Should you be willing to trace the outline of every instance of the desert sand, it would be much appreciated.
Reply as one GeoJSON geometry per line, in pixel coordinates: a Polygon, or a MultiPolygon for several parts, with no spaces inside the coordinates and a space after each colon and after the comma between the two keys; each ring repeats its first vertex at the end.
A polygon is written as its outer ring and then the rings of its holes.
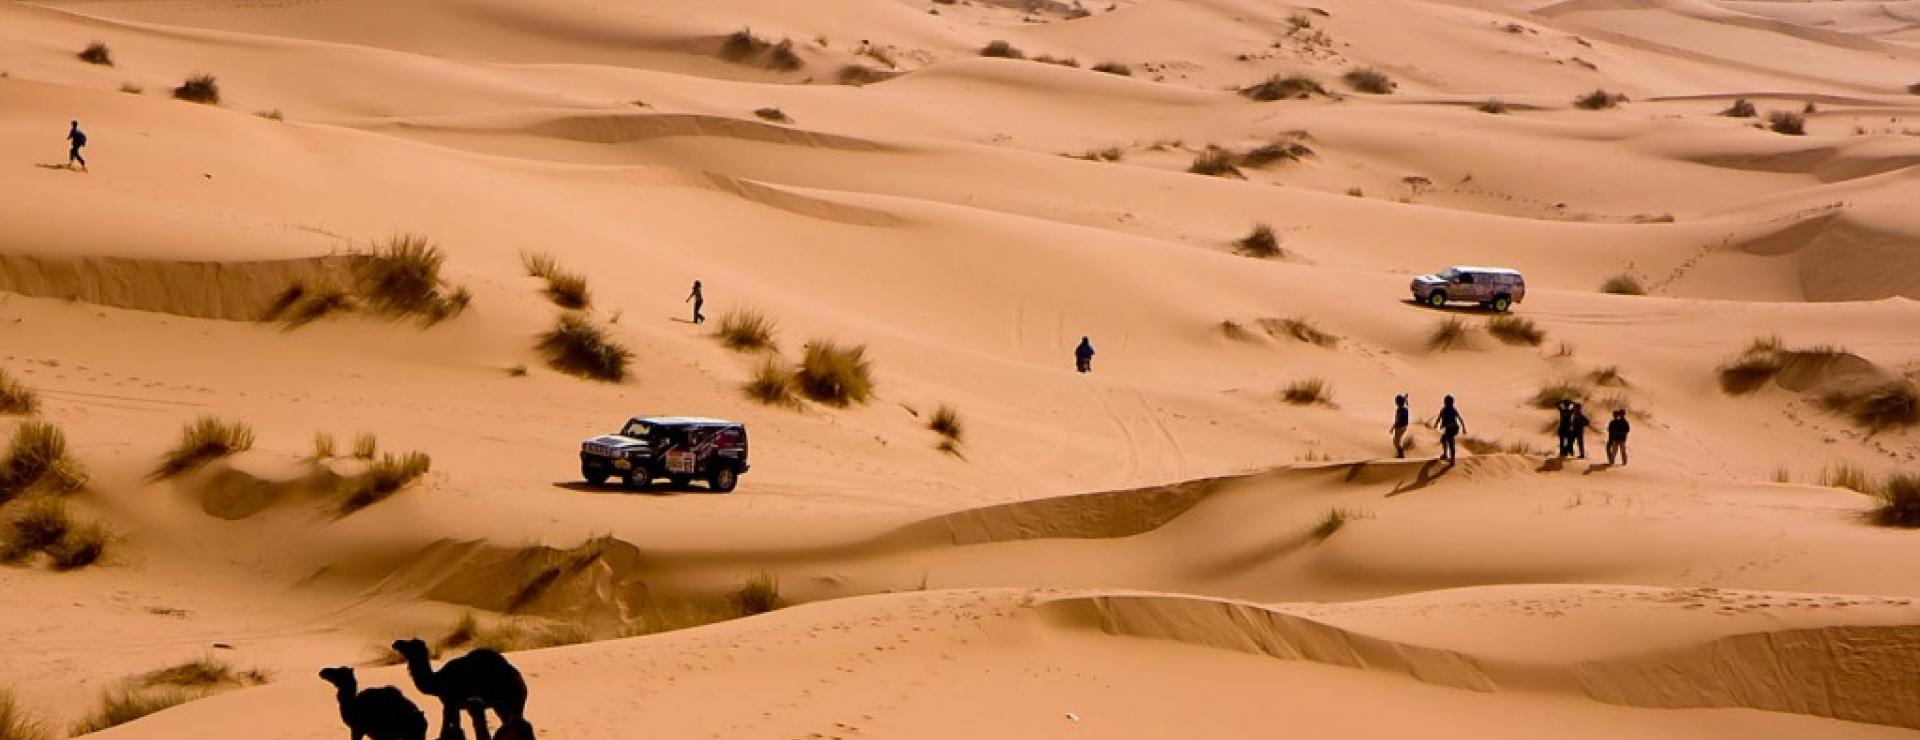
{"type": "Polygon", "coordinates": [[[0,494],[0,544],[24,541],[23,512],[55,502],[108,535],[97,562],[67,570],[30,551],[0,569],[0,690],[45,738],[79,732],[110,694],[171,695],[102,738],[333,738],[345,732],[320,667],[353,665],[365,686],[396,684],[438,720],[385,645],[399,637],[507,648],[530,688],[529,719],[545,738],[1897,738],[1920,732],[1920,532],[1875,523],[1879,481],[1920,471],[1920,428],[1862,425],[1828,398],[1920,381],[1920,14],[1903,3],[1776,0],[1122,0],[1112,3],[992,0],[671,0],[624,4],[487,0],[41,0],[0,4],[0,372],[39,399],[31,413],[0,414],[0,440],[53,424],[85,479],[0,494]],[[733,494],[588,486],[580,480],[578,444],[640,414],[734,418],[749,426],[753,467],[733,494]],[[425,238],[441,253],[442,314],[394,316],[363,295],[309,322],[287,319],[288,288],[357,285],[368,259],[401,234],[425,238]],[[586,277],[589,321],[633,353],[627,379],[605,383],[556,370],[534,345],[562,313],[523,262],[531,254],[586,277]],[[867,402],[763,404],[741,391],[767,357],[788,365],[819,340],[864,347],[875,387],[867,402]],[[1523,270],[1532,342],[1494,337],[1491,311],[1412,304],[1408,280],[1456,263],[1523,270]],[[1556,385],[1632,420],[1631,465],[1607,466],[1598,431],[1587,459],[1559,459],[1539,396],[1556,385]],[[155,474],[185,425],[204,415],[248,425],[253,443],[176,475],[155,474]],[[364,433],[385,453],[426,453],[431,469],[370,506],[342,507],[371,464],[348,451],[364,433]],[[745,309],[774,320],[774,350],[736,352],[715,339],[719,316],[745,309]],[[1458,398],[1473,442],[1454,466],[1436,462],[1432,418],[1445,394],[1458,398]],[[1411,395],[1416,449],[1395,460],[1387,436],[1395,393],[1411,395]],[[1295,73],[1322,86],[1298,99],[1252,100],[1242,88],[1295,73]],[[1754,387],[1727,391],[1721,370],[1747,356],[1774,363],[1754,387]],[[219,102],[178,100],[173,88],[200,73],[217,79],[219,102]],[[1259,223],[1275,231],[1279,253],[1255,258],[1235,245],[1259,223]],[[194,660],[232,673],[173,683],[151,673],[194,660]],[[1225,177],[1187,171],[1212,146],[1241,159],[1225,177]],[[68,120],[87,131],[87,171],[64,164],[68,120]],[[946,450],[927,422],[945,404],[965,425],[946,450]],[[1074,373],[1072,350],[1083,335],[1098,348],[1092,374],[1074,373]],[[698,279],[712,320],[696,326],[684,297],[698,279]],[[1282,389],[1314,379],[1323,397],[1290,404],[1282,389]],[[1458,347],[1429,344],[1448,320],[1466,325],[1458,347]],[[1391,80],[1380,93],[1345,78],[1363,67],[1391,80]],[[745,31],[770,46],[735,54],[728,35],[745,31]],[[777,592],[778,604],[744,606],[753,583],[777,592]],[[1574,103],[1595,90],[1622,97],[1594,110],[1574,103]],[[486,635],[446,640],[464,618],[486,635]],[[1602,290],[1625,275],[1644,295],[1602,290]],[[98,42],[111,64],[78,58],[98,42]]]}

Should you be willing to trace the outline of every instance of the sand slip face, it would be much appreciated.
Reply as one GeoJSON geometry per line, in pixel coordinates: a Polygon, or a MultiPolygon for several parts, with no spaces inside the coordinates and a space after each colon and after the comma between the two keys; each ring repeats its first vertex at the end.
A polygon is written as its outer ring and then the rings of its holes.
{"type": "Polygon", "coordinates": [[[622,6],[458,0],[268,4],[99,0],[0,7],[0,437],[21,447],[0,455],[0,689],[57,735],[92,718],[106,696],[192,699],[103,732],[124,737],[339,736],[337,708],[318,668],[354,664],[366,685],[396,683],[432,713],[385,646],[418,635],[450,658],[478,644],[508,649],[532,689],[530,717],[546,737],[1267,737],[1277,730],[1341,737],[1903,737],[1914,733],[1914,537],[1876,510],[1888,477],[1920,466],[1910,403],[1920,378],[1920,219],[1913,210],[1920,52],[1903,11],[1870,3],[1608,2],[1063,3],[731,0],[622,6]],[[753,468],[727,496],[696,480],[641,494],[581,482],[578,445],[640,415],[711,415],[747,424],[753,468]],[[1521,269],[1529,290],[1512,317],[1412,305],[1408,280],[1455,263],[1521,269]],[[862,350],[871,396],[762,404],[742,388],[784,375],[825,344],[862,350]],[[1588,460],[1554,459],[1554,400],[1581,399],[1597,426],[1628,410],[1632,464],[1604,465],[1604,431],[1588,434],[1588,460]],[[1438,464],[1430,421],[1450,393],[1468,421],[1458,465],[1438,464]],[[750,310],[769,320],[765,346],[736,352],[714,334],[750,310]],[[1392,460],[1386,431],[1398,392],[1412,396],[1412,457],[1392,460]],[[552,358],[540,345],[595,332],[614,349],[552,358]],[[88,132],[87,173],[64,165],[68,120],[88,132]],[[173,88],[204,73],[220,91],[211,105],[175,99],[173,88]],[[1082,335],[1098,349],[1089,375],[1071,365],[1082,335]],[[578,375],[624,355],[619,383],[578,375]],[[693,281],[702,281],[706,324],[691,324],[693,281]]]}

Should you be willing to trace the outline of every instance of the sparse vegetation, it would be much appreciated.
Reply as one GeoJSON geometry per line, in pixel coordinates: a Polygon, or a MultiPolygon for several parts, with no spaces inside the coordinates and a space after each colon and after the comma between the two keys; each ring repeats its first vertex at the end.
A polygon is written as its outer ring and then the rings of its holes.
{"type": "Polygon", "coordinates": [[[569,311],[559,317],[554,328],[542,334],[536,346],[554,370],[585,378],[610,382],[621,382],[627,378],[633,353],[624,346],[608,337],[605,331],[583,314],[569,311]]]}
{"type": "Polygon", "coordinates": [[[1910,381],[1895,380],[1859,390],[1838,390],[1830,392],[1821,399],[1822,404],[1831,411],[1848,417],[1857,425],[1873,433],[1920,424],[1920,395],[1910,381]]]}
{"type": "Polygon", "coordinates": [[[1320,83],[1308,76],[1296,74],[1294,75],[1277,75],[1239,90],[1239,94],[1256,101],[1266,102],[1282,100],[1305,99],[1315,95],[1327,96],[1328,92],[1320,83]]]}
{"type": "Polygon", "coordinates": [[[1459,317],[1453,316],[1438,321],[1430,332],[1426,341],[1426,346],[1429,351],[1449,351],[1467,347],[1470,342],[1473,328],[1459,317]]]}
{"type": "Polygon", "coordinates": [[[192,471],[211,461],[251,449],[255,438],[250,426],[240,422],[228,422],[213,416],[202,416],[187,425],[173,448],[164,454],[159,465],[151,472],[150,477],[157,480],[175,477],[192,471]]]}
{"type": "Polygon", "coordinates": [[[1195,156],[1187,172],[1203,175],[1244,179],[1244,175],[1235,164],[1236,158],[1232,152],[1218,146],[1209,146],[1195,156]]]}
{"type": "Polygon", "coordinates": [[[1755,340],[1741,355],[1718,369],[1719,384],[1723,391],[1732,395],[1741,395],[1753,392],[1775,377],[1784,365],[1778,337],[1764,337],[1755,340]]]}
{"type": "Polygon", "coordinates": [[[1076,58],[1058,57],[1043,54],[1039,56],[1034,57],[1033,61],[1040,63],[1077,68],[1081,65],[1076,58]]]}
{"type": "Polygon", "coordinates": [[[313,438],[312,447],[312,457],[316,460],[326,460],[335,457],[336,449],[334,437],[329,433],[317,432],[313,438]]]}
{"type": "Polygon", "coordinates": [[[1805,118],[1804,114],[1785,111],[1770,111],[1767,117],[1767,128],[1776,133],[1799,136],[1805,134],[1805,118]]]}
{"type": "Polygon", "coordinates": [[[30,716],[18,702],[10,691],[0,690],[0,740],[51,740],[51,734],[46,726],[30,716]]]}
{"type": "Polygon", "coordinates": [[[1891,475],[1874,493],[1881,505],[1873,511],[1873,518],[1878,524],[1907,528],[1920,527],[1920,475],[1906,473],[1891,475]]]}
{"type": "Polygon", "coordinates": [[[430,471],[432,458],[422,452],[414,451],[399,456],[389,453],[381,455],[379,459],[371,463],[366,471],[352,482],[346,496],[340,506],[340,514],[344,516],[387,499],[430,471]]]}
{"type": "Polygon", "coordinates": [[[1308,378],[1294,381],[1284,388],[1281,395],[1285,402],[1295,405],[1306,405],[1315,404],[1332,405],[1331,387],[1325,380],[1318,378],[1308,378]]]}
{"type": "Polygon", "coordinates": [[[949,441],[956,443],[963,441],[964,433],[964,426],[957,410],[951,405],[943,403],[936,408],[928,423],[928,428],[949,441]]]}
{"type": "Polygon", "coordinates": [[[979,52],[980,56],[987,57],[1013,59],[1025,59],[1025,54],[1019,49],[1013,46],[1009,42],[1002,40],[995,40],[984,46],[979,52]]]}
{"type": "Polygon", "coordinates": [[[878,69],[858,64],[846,64],[841,67],[837,73],[838,84],[860,86],[885,81],[894,77],[897,73],[891,71],[878,69]]]}
{"type": "Polygon", "coordinates": [[[749,578],[736,588],[733,594],[733,602],[740,616],[750,616],[770,612],[783,607],[784,603],[779,593],[779,580],[771,574],[763,572],[749,578]]]}
{"type": "Polygon", "coordinates": [[[285,119],[283,112],[277,108],[259,111],[255,114],[262,118],[282,123],[285,119]]]}
{"type": "Polygon", "coordinates": [[[1234,242],[1240,254],[1250,257],[1263,259],[1283,256],[1285,253],[1272,227],[1263,223],[1255,225],[1250,233],[1234,242]]]}
{"type": "Polygon", "coordinates": [[[1833,464],[1823,470],[1819,479],[1819,484],[1827,487],[1847,489],[1866,494],[1872,494],[1874,489],[1865,470],[1855,464],[1842,462],[1833,464]]]}
{"type": "Polygon", "coordinates": [[[541,620],[503,619],[484,625],[473,612],[467,612],[445,635],[433,643],[433,653],[459,648],[490,649],[502,653],[562,646],[586,642],[591,638],[583,627],[573,624],[548,622],[541,620]]]}
{"type": "Polygon", "coordinates": [[[1109,147],[1105,148],[1088,150],[1079,154],[1069,155],[1075,158],[1089,161],[1110,162],[1118,162],[1123,158],[1124,154],[1123,150],[1117,147],[1109,147]]]}
{"type": "Polygon", "coordinates": [[[1272,142],[1258,147],[1238,156],[1239,164],[1247,167],[1260,168],[1281,161],[1297,161],[1311,156],[1315,153],[1310,147],[1295,141],[1272,142]]]}
{"type": "Polygon", "coordinates": [[[1645,289],[1638,279],[1630,274],[1623,273],[1609,278],[1605,281],[1601,287],[1602,292],[1619,295],[1645,295],[1645,289]]]}
{"type": "Polygon", "coordinates": [[[1095,64],[1091,69],[1098,72],[1122,76],[1130,76],[1133,74],[1131,68],[1127,65],[1116,62],[1108,61],[1095,64]]]}
{"type": "Polygon", "coordinates": [[[774,122],[787,123],[793,120],[779,108],[775,107],[762,107],[754,111],[754,114],[761,119],[774,122]]]}
{"type": "Polygon", "coordinates": [[[1592,370],[1587,375],[1588,382],[1593,385],[1604,387],[1625,387],[1630,385],[1621,374],[1617,366],[1603,366],[1592,370]]]}
{"type": "Polygon", "coordinates": [[[144,87],[138,83],[128,82],[123,82],[118,89],[123,93],[139,95],[144,93],[144,87]]]}
{"type": "Polygon", "coordinates": [[[768,357],[758,367],[751,378],[741,389],[750,398],[765,404],[779,406],[793,406],[798,404],[793,373],[779,362],[776,358],[768,357]]]}
{"type": "Polygon", "coordinates": [[[184,703],[194,698],[195,693],[176,689],[148,690],[137,690],[129,688],[114,688],[104,693],[97,708],[85,719],[76,724],[72,730],[75,735],[89,734],[124,724],[184,703]]]}
{"type": "Polygon", "coordinates": [[[363,460],[370,460],[374,458],[378,449],[378,439],[376,435],[369,433],[364,433],[356,436],[351,454],[352,458],[363,460]]]}
{"type": "Polygon", "coordinates": [[[65,537],[74,524],[68,504],[58,498],[43,497],[33,499],[14,514],[7,528],[4,548],[0,548],[0,558],[8,562],[14,562],[52,546],[65,537]]]}
{"type": "Polygon", "coordinates": [[[1360,517],[1357,513],[1344,508],[1334,508],[1329,510],[1313,528],[1311,532],[1313,539],[1324,540],[1341,530],[1350,521],[1360,517]]]}
{"type": "Polygon", "coordinates": [[[1585,402],[1589,396],[1587,389],[1576,384],[1563,380],[1550,382],[1538,389],[1528,402],[1534,408],[1546,410],[1554,409],[1562,401],[1585,402]]]}
{"type": "Polygon", "coordinates": [[[523,266],[529,275],[544,280],[546,284],[544,293],[556,306],[571,310],[583,310],[591,304],[591,295],[584,275],[562,269],[552,254],[523,252],[521,256],[523,266]]]}
{"type": "Polygon", "coordinates": [[[794,50],[791,39],[784,39],[777,43],[768,41],[753,35],[750,29],[741,29],[724,38],[718,54],[722,59],[736,64],[753,65],[780,71],[794,71],[804,67],[805,61],[794,50]]]}
{"type": "Polygon", "coordinates": [[[10,438],[5,456],[0,458],[0,503],[4,503],[32,489],[43,486],[55,492],[63,493],[77,491],[85,485],[87,479],[81,465],[69,455],[64,434],[58,427],[46,422],[28,421],[17,427],[10,438]]]}
{"type": "Polygon", "coordinates": [[[1627,96],[1610,92],[1603,89],[1596,89],[1591,92],[1576,98],[1573,104],[1578,108],[1586,110],[1599,110],[1612,108],[1628,100],[1627,96]]]}
{"type": "Polygon", "coordinates": [[[1219,325],[1223,335],[1230,340],[1239,341],[1244,341],[1251,336],[1242,325],[1232,320],[1223,320],[1219,325]]]}
{"type": "Polygon", "coordinates": [[[109,47],[104,42],[93,41],[77,54],[78,58],[90,64],[106,66],[115,66],[109,47]]]}
{"type": "Polygon", "coordinates": [[[1756,107],[1748,100],[1741,98],[1736,100],[1727,108],[1720,111],[1719,115],[1727,117],[1752,118],[1758,115],[1756,107]]]}
{"type": "Polygon", "coordinates": [[[873,387],[870,362],[865,357],[866,347],[862,345],[843,347],[831,341],[817,340],[808,344],[798,371],[793,375],[796,388],[804,396],[818,402],[836,406],[846,406],[852,403],[863,403],[871,398],[873,387]]]}
{"type": "Polygon", "coordinates": [[[240,671],[225,661],[214,657],[206,656],[146,673],[139,678],[139,685],[150,688],[165,687],[200,689],[238,685],[257,685],[267,683],[269,678],[264,672],[257,670],[240,671]]]}
{"type": "Polygon", "coordinates": [[[43,550],[49,557],[51,566],[58,571],[74,570],[95,564],[104,554],[111,535],[104,527],[96,523],[84,522],[75,524],[59,541],[43,550]]]}
{"type": "Polygon", "coordinates": [[[1505,114],[1509,112],[1509,108],[1507,104],[1497,99],[1490,99],[1475,106],[1476,110],[1490,114],[1505,114]]]}
{"type": "Polygon", "coordinates": [[[763,312],[750,308],[728,310],[720,316],[716,335],[725,346],[736,351],[751,352],[765,351],[774,348],[774,332],[777,324],[763,312]]]}
{"type": "Polygon", "coordinates": [[[220,103],[220,94],[216,78],[212,75],[202,73],[189,77],[184,83],[173,90],[173,97],[185,101],[203,104],[216,105],[220,103]]]}
{"type": "Polygon", "coordinates": [[[1472,454],[1477,455],[1500,454],[1500,453],[1525,456],[1533,455],[1538,453],[1530,444],[1523,440],[1503,443],[1496,440],[1491,440],[1475,437],[1464,437],[1459,440],[1460,446],[1472,454]]]}
{"type": "Polygon", "coordinates": [[[14,379],[4,368],[0,368],[0,415],[31,415],[38,412],[40,404],[37,392],[14,379]]]}
{"type": "Polygon", "coordinates": [[[1278,334],[1288,336],[1296,340],[1324,347],[1334,347],[1338,342],[1337,337],[1322,330],[1305,318],[1296,317],[1284,319],[1263,319],[1260,324],[1271,334],[1278,334]]]}
{"type": "Polygon", "coordinates": [[[444,256],[437,247],[424,237],[416,235],[400,235],[391,238],[368,255],[362,255],[356,266],[359,293],[377,309],[393,315],[418,315],[431,322],[457,315],[466,305],[460,295],[466,292],[458,289],[452,299],[441,294],[447,283],[439,276],[444,263],[444,256]]]}
{"type": "Polygon", "coordinates": [[[1531,319],[1508,314],[1496,316],[1488,321],[1487,328],[1490,334],[1504,343],[1517,345],[1538,346],[1544,341],[1545,331],[1539,328],[1531,319]]]}
{"type": "Polygon", "coordinates": [[[1373,94],[1389,94],[1398,86],[1384,72],[1368,67],[1357,67],[1347,71],[1342,78],[1356,91],[1373,94]]]}

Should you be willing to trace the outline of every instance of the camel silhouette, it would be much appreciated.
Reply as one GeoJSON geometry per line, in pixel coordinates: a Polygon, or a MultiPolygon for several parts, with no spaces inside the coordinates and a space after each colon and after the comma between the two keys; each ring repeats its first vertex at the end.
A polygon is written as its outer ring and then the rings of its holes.
{"type": "Polygon", "coordinates": [[[429,648],[423,640],[403,639],[392,643],[393,649],[405,658],[409,673],[419,691],[438,698],[443,706],[440,740],[465,740],[459,712],[464,709],[474,721],[477,739],[482,740],[534,740],[533,727],[523,718],[528,691],[520,673],[498,652],[486,648],[475,649],[460,657],[445,662],[437,672],[431,666],[429,648]],[[498,735],[489,737],[485,718],[486,708],[492,708],[500,720],[501,728],[498,735]]]}
{"type": "Polygon", "coordinates": [[[321,669],[319,676],[335,686],[341,718],[350,730],[353,740],[424,740],[428,724],[425,714],[396,687],[386,686],[357,691],[357,680],[351,667],[342,666],[321,669]]]}

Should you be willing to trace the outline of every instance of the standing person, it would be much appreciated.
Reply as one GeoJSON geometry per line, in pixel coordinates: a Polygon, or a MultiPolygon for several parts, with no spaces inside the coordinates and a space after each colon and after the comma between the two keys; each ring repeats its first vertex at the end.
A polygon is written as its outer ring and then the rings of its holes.
{"type": "Polygon", "coordinates": [[[702,309],[704,302],[703,290],[701,281],[696,279],[693,283],[691,293],[683,303],[690,301],[693,305],[693,314],[692,323],[697,325],[704,322],[704,317],[702,313],[702,309]]]}
{"type": "Polygon", "coordinates": [[[1573,453],[1573,430],[1574,402],[1570,399],[1562,399],[1555,406],[1558,413],[1557,433],[1559,457],[1570,457],[1573,453]]]}
{"type": "Polygon", "coordinates": [[[1091,369],[1091,362],[1095,354],[1095,351],[1088,336],[1083,336],[1075,351],[1076,365],[1078,373],[1089,373],[1091,369]]]}
{"type": "Polygon", "coordinates": [[[80,128],[77,120],[71,120],[70,129],[66,138],[70,142],[69,161],[67,165],[70,169],[77,162],[82,172],[87,172],[87,164],[80,151],[87,143],[87,136],[80,128]]]}
{"type": "Polygon", "coordinates": [[[1441,433],[1441,458],[1451,463],[1457,460],[1455,440],[1458,435],[1465,432],[1466,426],[1463,418],[1455,406],[1455,398],[1448,394],[1443,400],[1443,407],[1435,422],[1441,433]]]}
{"type": "Polygon", "coordinates": [[[1607,442],[1606,451],[1609,465],[1614,463],[1617,451],[1620,465],[1627,465],[1627,440],[1631,425],[1626,417],[1626,409],[1617,409],[1613,411],[1612,418],[1607,427],[1607,442]]]}
{"type": "Polygon", "coordinates": [[[1591,421],[1584,413],[1582,404],[1575,402],[1573,406],[1573,413],[1572,426],[1570,431],[1571,437],[1571,446],[1577,449],[1577,458],[1586,459],[1585,438],[1587,432],[1591,426],[1591,421]]]}
{"type": "Polygon", "coordinates": [[[1408,398],[1406,394],[1398,394],[1395,398],[1396,407],[1393,424],[1390,428],[1392,442],[1395,452],[1396,459],[1405,459],[1406,441],[1406,435],[1410,422],[1408,404],[1408,398]]]}

